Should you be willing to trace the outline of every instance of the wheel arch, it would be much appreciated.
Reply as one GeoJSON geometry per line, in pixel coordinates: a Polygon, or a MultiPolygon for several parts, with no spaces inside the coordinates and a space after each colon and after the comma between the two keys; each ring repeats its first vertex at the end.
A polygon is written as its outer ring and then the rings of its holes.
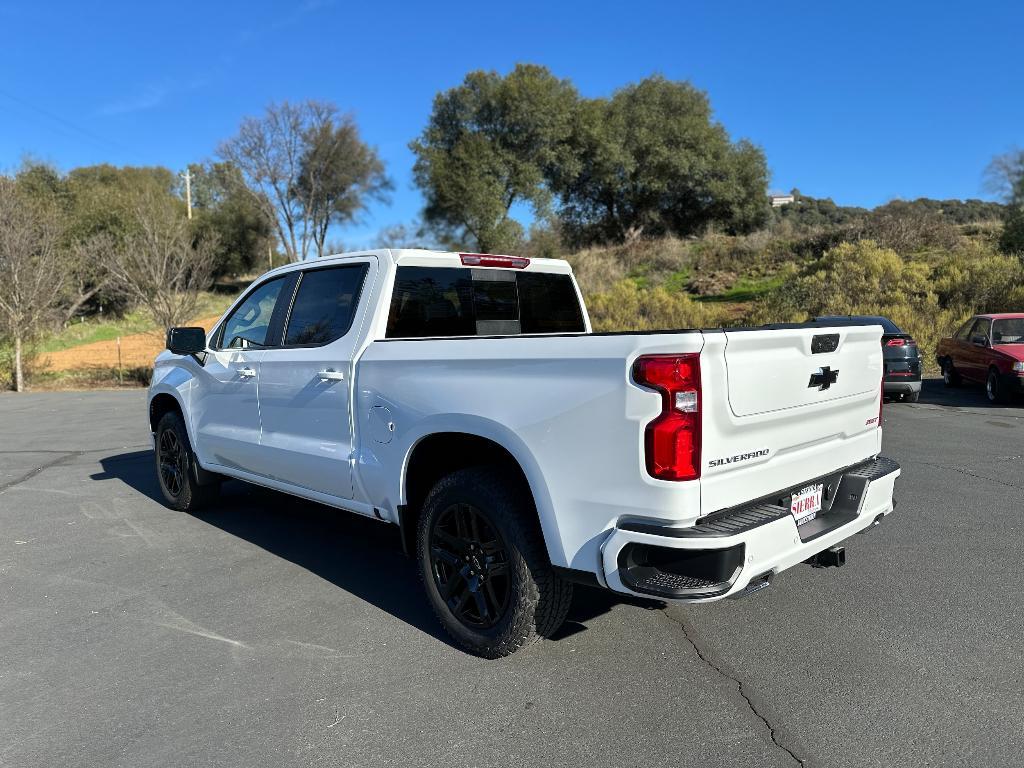
{"type": "Polygon", "coordinates": [[[177,411],[182,417],[186,424],[186,429],[188,425],[184,417],[184,410],[178,398],[169,392],[164,391],[156,394],[149,400],[149,421],[152,433],[155,433],[160,420],[169,412],[177,411]]]}
{"type": "Polygon", "coordinates": [[[460,430],[444,430],[424,434],[412,444],[403,463],[401,494],[402,502],[398,509],[403,549],[410,554],[415,550],[416,524],[424,501],[431,488],[444,476],[460,469],[476,466],[493,465],[501,466],[534,502],[530,513],[539,524],[550,559],[556,563],[552,545],[557,536],[553,516],[549,514],[551,506],[546,486],[535,464],[524,455],[524,449],[490,435],[460,430]]]}

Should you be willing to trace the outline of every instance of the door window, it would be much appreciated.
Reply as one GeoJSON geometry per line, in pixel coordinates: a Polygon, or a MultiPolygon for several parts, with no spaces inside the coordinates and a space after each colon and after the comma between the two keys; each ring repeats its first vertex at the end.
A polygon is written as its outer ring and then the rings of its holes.
{"type": "Polygon", "coordinates": [[[985,319],[978,319],[975,323],[971,331],[971,336],[970,340],[973,342],[977,337],[983,337],[987,343],[989,336],[989,320],[985,319]]]}
{"type": "Polygon", "coordinates": [[[246,348],[252,347],[261,348],[268,345],[268,334],[278,298],[288,278],[282,277],[268,281],[254,289],[231,314],[224,323],[219,335],[217,346],[223,349],[246,348]]]}
{"type": "Polygon", "coordinates": [[[970,330],[974,324],[974,320],[969,320],[959,329],[955,335],[955,339],[962,341],[969,341],[970,335],[970,330]]]}
{"type": "Polygon", "coordinates": [[[287,323],[284,346],[317,346],[330,343],[344,336],[351,326],[368,265],[362,264],[309,270],[303,272],[287,323]]]}

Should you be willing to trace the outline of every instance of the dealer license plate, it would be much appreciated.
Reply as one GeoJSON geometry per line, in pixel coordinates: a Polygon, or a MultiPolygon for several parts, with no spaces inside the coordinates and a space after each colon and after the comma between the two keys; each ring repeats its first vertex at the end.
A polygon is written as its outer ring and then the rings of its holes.
{"type": "Polygon", "coordinates": [[[814,519],[822,508],[823,484],[815,484],[792,494],[791,512],[795,519],[797,525],[801,525],[814,519]]]}

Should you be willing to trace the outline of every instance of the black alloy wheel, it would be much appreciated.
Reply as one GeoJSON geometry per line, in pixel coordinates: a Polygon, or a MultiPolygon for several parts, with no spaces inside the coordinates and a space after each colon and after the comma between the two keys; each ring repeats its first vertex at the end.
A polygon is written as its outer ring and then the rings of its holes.
{"type": "Polygon", "coordinates": [[[220,476],[200,470],[183,420],[179,412],[168,412],[161,417],[156,429],[154,454],[158,481],[164,499],[169,507],[181,511],[193,512],[212,501],[219,491],[220,476]]]}
{"type": "Polygon", "coordinates": [[[436,517],[430,533],[430,561],[432,575],[440,595],[454,616],[464,625],[475,630],[487,629],[496,625],[506,613],[511,593],[508,553],[502,537],[480,509],[468,503],[456,503],[448,507],[436,517]]]}
{"type": "Polygon", "coordinates": [[[171,429],[165,429],[161,431],[158,445],[158,464],[161,481],[167,494],[176,499],[180,497],[186,481],[187,464],[185,451],[175,431],[171,429]]]}
{"type": "Polygon", "coordinates": [[[509,655],[543,637],[551,637],[564,620],[572,600],[573,584],[560,578],[551,566],[540,523],[527,483],[506,467],[487,465],[460,468],[438,479],[422,504],[416,530],[416,562],[428,602],[447,633],[466,651],[490,659],[509,655]]]}

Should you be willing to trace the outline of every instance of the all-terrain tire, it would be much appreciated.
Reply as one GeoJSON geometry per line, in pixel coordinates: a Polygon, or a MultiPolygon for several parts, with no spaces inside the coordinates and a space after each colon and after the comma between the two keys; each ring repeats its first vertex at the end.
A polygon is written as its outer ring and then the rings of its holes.
{"type": "Polygon", "coordinates": [[[200,469],[188,437],[187,431],[181,415],[174,410],[165,414],[158,423],[155,438],[156,472],[161,491],[168,506],[179,511],[193,512],[210,503],[219,494],[219,482],[200,485],[199,480],[200,469]]]}
{"type": "Polygon", "coordinates": [[[418,568],[428,600],[442,625],[457,643],[471,653],[487,658],[505,657],[542,637],[551,636],[564,621],[572,599],[573,585],[559,578],[551,567],[533,501],[524,485],[499,467],[485,466],[462,469],[441,478],[428,495],[418,520],[416,556],[418,568]],[[470,598],[477,599],[476,593],[489,578],[491,590],[500,590],[505,599],[491,601],[495,609],[485,613],[492,621],[469,622],[458,613],[459,598],[442,596],[442,588],[451,595],[458,586],[464,599],[475,578],[477,586],[470,598]],[[487,530],[484,535],[459,537],[451,534],[452,515],[472,516],[471,525],[459,523],[461,527],[487,530]],[[489,565],[473,558],[484,552],[495,552],[500,546],[501,554],[489,554],[485,559],[494,561],[489,565]],[[471,542],[485,539],[491,542],[482,548],[471,542]],[[498,575],[492,578],[486,569],[492,566],[498,575]]]}

